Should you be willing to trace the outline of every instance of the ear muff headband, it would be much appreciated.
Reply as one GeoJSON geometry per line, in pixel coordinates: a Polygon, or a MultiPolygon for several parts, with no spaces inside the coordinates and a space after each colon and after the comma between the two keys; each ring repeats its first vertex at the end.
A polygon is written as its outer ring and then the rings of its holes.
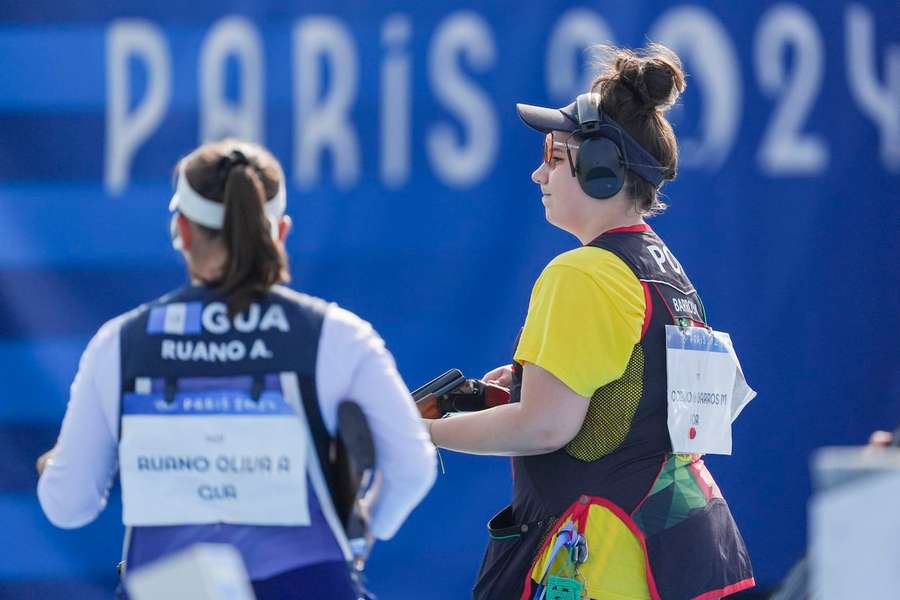
{"type": "Polygon", "coordinates": [[[599,108],[600,102],[600,95],[597,93],[580,94],[576,99],[576,109],[580,131],[584,135],[588,136],[597,131],[602,121],[599,108]]]}

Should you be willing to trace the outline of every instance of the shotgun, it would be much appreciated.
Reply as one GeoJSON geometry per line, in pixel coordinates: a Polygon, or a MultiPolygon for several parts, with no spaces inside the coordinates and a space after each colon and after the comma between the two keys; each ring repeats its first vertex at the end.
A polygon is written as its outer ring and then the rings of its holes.
{"type": "Polygon", "coordinates": [[[433,419],[440,418],[449,413],[478,411],[509,403],[510,394],[508,389],[494,384],[475,379],[467,379],[459,369],[451,369],[411,393],[422,417],[433,419]]]}

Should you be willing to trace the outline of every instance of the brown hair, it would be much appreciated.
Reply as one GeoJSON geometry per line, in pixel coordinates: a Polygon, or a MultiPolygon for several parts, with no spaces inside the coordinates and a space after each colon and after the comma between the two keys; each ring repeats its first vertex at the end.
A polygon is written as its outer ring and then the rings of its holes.
{"type": "Polygon", "coordinates": [[[283,180],[283,172],[279,163],[270,152],[258,145],[228,139],[204,144],[180,161],[178,168],[183,168],[188,182],[195,191],[205,198],[225,204],[225,218],[222,230],[213,229],[194,223],[209,239],[221,238],[228,254],[221,279],[210,283],[225,296],[230,314],[234,315],[247,309],[252,302],[266,294],[273,285],[290,280],[286,254],[282,246],[273,240],[269,220],[264,211],[264,203],[276,195],[283,180]]]}
{"type": "MultiPolygon", "coordinates": [[[[601,93],[601,109],[621,126],[662,165],[664,179],[674,179],[677,172],[678,148],[674,132],[664,113],[671,107],[685,88],[685,77],[680,60],[674,52],[661,44],[650,44],[644,49],[636,50],[599,46],[601,71],[591,84],[591,91],[601,93]]],[[[643,215],[653,215],[665,209],[666,205],[660,200],[658,191],[653,185],[629,171],[626,184],[627,193],[634,199],[636,210],[643,215]]]]}

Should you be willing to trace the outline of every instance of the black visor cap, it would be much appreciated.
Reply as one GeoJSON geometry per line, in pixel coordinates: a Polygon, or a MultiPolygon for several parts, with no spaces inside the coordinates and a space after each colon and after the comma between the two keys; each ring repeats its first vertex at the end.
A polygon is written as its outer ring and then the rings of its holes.
{"type": "MultiPolygon", "coordinates": [[[[617,123],[600,110],[601,127],[604,132],[600,135],[609,139],[619,146],[628,169],[636,175],[658,188],[664,181],[662,165],[617,123]]],[[[538,131],[545,133],[552,131],[575,132],[579,128],[575,102],[565,107],[556,109],[517,103],[516,108],[519,116],[526,125],[538,131]]]]}

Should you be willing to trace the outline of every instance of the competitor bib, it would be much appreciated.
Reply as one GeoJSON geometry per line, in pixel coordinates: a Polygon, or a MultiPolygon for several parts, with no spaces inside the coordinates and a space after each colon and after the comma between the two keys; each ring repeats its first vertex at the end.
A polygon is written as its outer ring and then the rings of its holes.
{"type": "Polygon", "coordinates": [[[277,384],[262,391],[257,400],[247,391],[208,387],[194,391],[180,391],[168,402],[159,385],[139,380],[136,392],[123,395],[119,465],[122,487],[124,525],[143,526],[225,523],[252,525],[310,525],[306,471],[309,440],[304,424],[277,384]]]}
{"type": "Polygon", "coordinates": [[[756,394],[746,383],[737,357],[728,334],[699,327],[682,327],[666,324],[668,427],[674,453],[731,455],[732,447],[731,423],[756,394]]]}

